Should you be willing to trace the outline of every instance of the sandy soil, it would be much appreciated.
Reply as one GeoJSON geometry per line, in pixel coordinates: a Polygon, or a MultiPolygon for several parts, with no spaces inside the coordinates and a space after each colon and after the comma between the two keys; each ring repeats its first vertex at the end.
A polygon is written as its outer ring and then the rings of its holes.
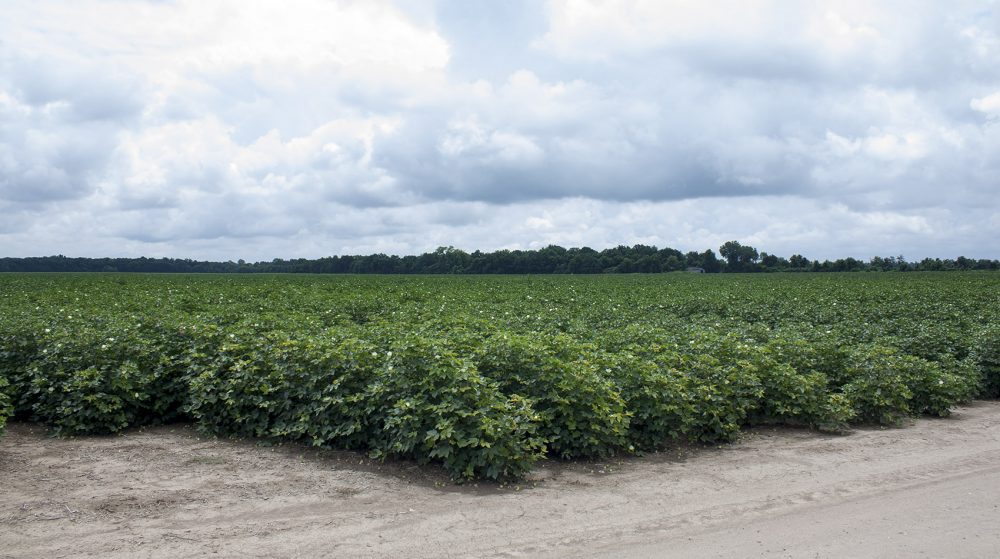
{"type": "Polygon", "coordinates": [[[375,464],[355,453],[310,450],[295,446],[263,448],[247,442],[203,439],[187,426],[160,427],[108,438],[51,439],[37,425],[13,424],[0,444],[0,557],[375,557],[561,556],[622,557],[1000,557],[1000,402],[980,402],[959,410],[951,419],[922,419],[903,429],[859,430],[845,436],[825,436],[802,430],[771,428],[753,430],[739,443],[722,447],[684,449],[609,463],[545,463],[527,485],[504,487],[488,484],[454,486],[435,468],[402,463],[375,464]]]}

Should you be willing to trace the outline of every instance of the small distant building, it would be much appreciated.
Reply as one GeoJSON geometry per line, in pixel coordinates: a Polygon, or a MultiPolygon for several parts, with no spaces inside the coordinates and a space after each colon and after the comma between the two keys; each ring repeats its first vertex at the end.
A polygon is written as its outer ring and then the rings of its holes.
{"type": "Polygon", "coordinates": [[[704,269],[700,267],[687,267],[685,272],[692,273],[705,273],[704,269]]]}

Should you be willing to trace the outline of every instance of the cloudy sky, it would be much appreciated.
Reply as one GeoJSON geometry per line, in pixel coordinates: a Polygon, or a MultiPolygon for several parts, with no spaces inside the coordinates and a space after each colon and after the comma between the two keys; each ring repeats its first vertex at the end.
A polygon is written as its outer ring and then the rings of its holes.
{"type": "Polygon", "coordinates": [[[822,258],[879,255],[1000,258],[1000,1],[922,0],[282,0],[4,0],[0,28],[0,255],[140,256],[262,260],[350,253],[414,254],[450,244],[464,250],[647,244],[702,251],[734,238],[771,253],[822,258]]]}

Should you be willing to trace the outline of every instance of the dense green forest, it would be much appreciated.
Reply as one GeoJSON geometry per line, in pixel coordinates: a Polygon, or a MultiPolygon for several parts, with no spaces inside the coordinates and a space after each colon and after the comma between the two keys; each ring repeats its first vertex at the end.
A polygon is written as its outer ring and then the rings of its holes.
{"type": "Polygon", "coordinates": [[[492,252],[477,251],[470,253],[451,247],[441,247],[433,252],[417,255],[399,256],[382,254],[333,256],[315,259],[277,259],[253,263],[239,261],[218,262],[168,258],[73,258],[60,255],[56,256],[17,258],[0,258],[0,272],[140,272],[163,273],[323,273],[346,274],[588,274],[611,273],[657,273],[689,270],[709,273],[728,272],[814,272],[999,270],[1000,260],[958,258],[952,259],[926,258],[911,263],[902,256],[874,257],[867,262],[850,257],[829,261],[812,260],[799,254],[786,258],[762,252],[751,246],[730,240],[719,248],[720,258],[713,250],[682,252],[675,249],[644,245],[620,246],[599,251],[586,247],[569,249],[553,245],[537,250],[500,250],[492,252]]]}

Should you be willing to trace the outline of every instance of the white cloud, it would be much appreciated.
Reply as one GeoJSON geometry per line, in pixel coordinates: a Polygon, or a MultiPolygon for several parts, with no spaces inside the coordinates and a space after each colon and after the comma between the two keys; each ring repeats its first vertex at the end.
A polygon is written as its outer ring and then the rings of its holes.
{"type": "Polygon", "coordinates": [[[536,45],[563,57],[605,60],[665,49],[684,59],[698,59],[702,63],[723,64],[727,61],[760,64],[786,64],[803,53],[815,63],[836,65],[877,61],[890,62],[903,55],[908,34],[904,21],[901,26],[899,15],[903,3],[850,1],[801,3],[778,0],[727,0],[712,2],[692,0],[549,0],[551,29],[536,45]],[[764,60],[769,56],[786,60],[764,60]]]}
{"type": "Polygon", "coordinates": [[[439,143],[439,151],[448,158],[468,158],[481,165],[525,166],[540,162],[544,156],[542,149],[530,138],[517,132],[498,130],[487,130],[475,116],[453,120],[449,123],[447,132],[439,143]]]}
{"type": "Polygon", "coordinates": [[[291,0],[280,3],[257,0],[218,0],[208,3],[197,0],[179,0],[167,2],[135,2],[88,0],[50,0],[43,2],[14,2],[7,8],[9,19],[18,23],[8,27],[7,39],[18,45],[64,55],[84,57],[89,53],[76,51],[83,45],[132,69],[166,80],[186,71],[216,72],[227,68],[275,63],[314,68],[326,65],[349,66],[383,66],[413,72],[445,67],[449,56],[447,43],[432,31],[415,25],[387,1],[355,1],[291,0]]]}
{"type": "Polygon", "coordinates": [[[996,117],[1000,116],[1000,91],[979,98],[973,99],[970,103],[970,107],[975,110],[986,114],[990,116],[996,117]]]}
{"type": "Polygon", "coordinates": [[[562,56],[579,57],[608,58],[621,53],[630,53],[657,48],[672,43],[699,42],[713,36],[723,37],[735,41],[746,41],[768,32],[777,22],[767,20],[782,19],[781,14],[788,11],[797,12],[796,5],[784,5],[785,10],[775,10],[775,1],[751,2],[736,0],[710,3],[693,0],[550,0],[549,5],[551,29],[537,45],[553,50],[562,56]],[[767,14],[776,14],[778,18],[769,18],[767,14]]]}
{"type": "Polygon", "coordinates": [[[800,252],[818,256],[895,252],[995,250],[986,233],[964,226],[971,211],[985,224],[995,223],[1000,152],[1000,103],[996,6],[989,2],[818,1],[553,0],[546,6],[531,1],[478,14],[454,0],[396,5],[388,0],[217,1],[7,0],[0,24],[0,148],[0,253],[135,254],[249,259],[376,251],[410,253],[450,244],[464,248],[536,247],[549,244],[605,246],[641,242],[701,251],[733,238],[752,240],[770,253],[800,252]],[[510,10],[538,12],[510,20],[510,10]],[[509,22],[537,26],[508,30],[509,22]]]}
{"type": "Polygon", "coordinates": [[[831,153],[836,157],[841,158],[853,156],[862,148],[862,141],[858,139],[850,139],[839,135],[827,129],[826,134],[826,142],[831,153]]]}
{"type": "Polygon", "coordinates": [[[911,159],[918,159],[928,154],[927,141],[923,134],[916,132],[899,135],[877,131],[873,131],[863,142],[865,151],[878,158],[886,160],[911,159]]]}

